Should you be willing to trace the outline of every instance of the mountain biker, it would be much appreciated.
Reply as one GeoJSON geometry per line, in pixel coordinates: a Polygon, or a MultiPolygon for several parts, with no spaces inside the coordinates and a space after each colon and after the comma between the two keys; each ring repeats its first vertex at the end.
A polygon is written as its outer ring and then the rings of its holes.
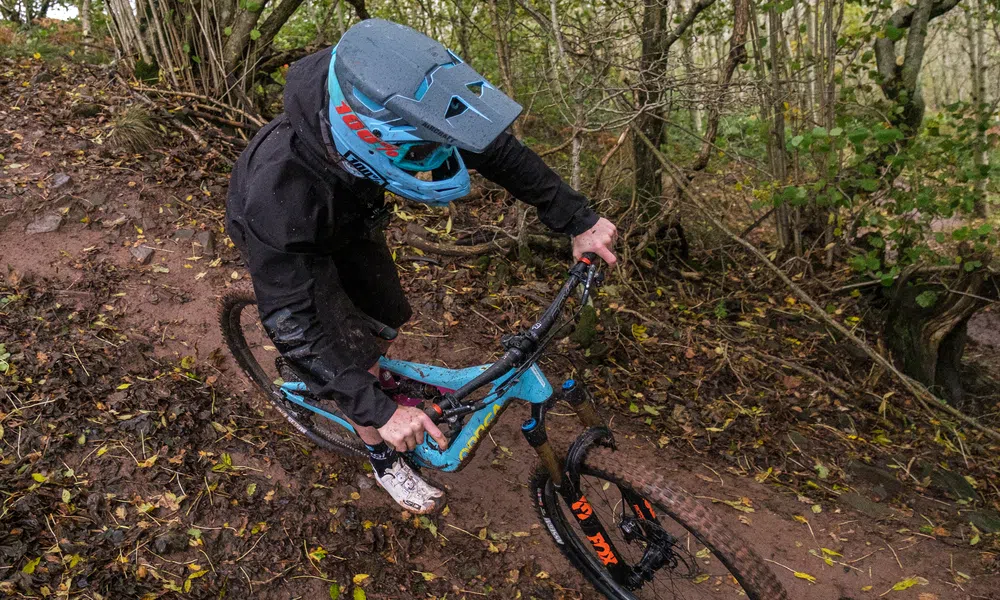
{"type": "Polygon", "coordinates": [[[614,225],[588,208],[584,196],[569,187],[533,152],[505,131],[523,109],[441,44],[408,27],[373,18],[351,27],[336,45],[295,62],[287,72],[283,112],[256,134],[233,169],[227,203],[227,231],[246,261],[252,279],[262,323],[284,360],[318,398],[332,399],[351,420],[368,448],[378,483],[404,508],[421,514],[441,506],[442,492],[421,479],[398,454],[423,443],[425,431],[444,449],[447,440],[420,409],[398,405],[381,390],[376,377],[380,349],[365,320],[364,314],[397,329],[412,316],[383,233],[389,212],[383,191],[438,207],[469,193],[469,167],[507,189],[513,196],[536,207],[541,221],[554,231],[571,235],[574,257],[593,251],[613,265],[614,225]]]}

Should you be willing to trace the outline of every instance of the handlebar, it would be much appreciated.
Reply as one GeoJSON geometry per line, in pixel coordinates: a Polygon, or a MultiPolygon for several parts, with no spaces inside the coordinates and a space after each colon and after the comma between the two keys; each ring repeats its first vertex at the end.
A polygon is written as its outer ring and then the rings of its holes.
{"type": "Polygon", "coordinates": [[[442,402],[446,406],[433,405],[423,411],[436,424],[443,420],[446,410],[457,407],[463,399],[485,385],[495,380],[515,367],[521,366],[536,348],[554,324],[565,303],[576,287],[582,283],[586,285],[585,293],[589,293],[590,286],[596,273],[598,256],[594,253],[589,252],[583,254],[581,258],[569,271],[569,277],[553,301],[525,334],[530,340],[526,347],[509,347],[502,357],[473,379],[454,392],[446,396],[442,402]]]}

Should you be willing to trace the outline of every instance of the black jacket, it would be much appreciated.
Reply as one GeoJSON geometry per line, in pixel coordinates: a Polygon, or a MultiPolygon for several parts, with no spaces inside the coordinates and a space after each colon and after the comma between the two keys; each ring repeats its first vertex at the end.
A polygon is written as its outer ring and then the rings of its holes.
{"type": "MultiPolygon", "coordinates": [[[[350,239],[370,225],[371,216],[384,206],[384,190],[372,182],[352,175],[333,165],[319,115],[328,108],[327,75],[331,53],[328,48],[294,63],[288,71],[284,99],[284,112],[258,132],[233,168],[227,204],[227,229],[248,262],[262,322],[279,351],[303,377],[312,394],[335,399],[344,412],[361,425],[383,426],[395,411],[395,403],[378,389],[376,380],[367,370],[371,364],[358,364],[351,342],[325,324],[321,313],[331,302],[323,282],[337,252],[350,252],[350,239]]],[[[554,231],[575,235],[590,229],[598,218],[587,206],[585,198],[562,181],[534,152],[505,132],[481,154],[462,152],[466,165],[507,189],[513,196],[538,208],[539,219],[554,231]]]]}

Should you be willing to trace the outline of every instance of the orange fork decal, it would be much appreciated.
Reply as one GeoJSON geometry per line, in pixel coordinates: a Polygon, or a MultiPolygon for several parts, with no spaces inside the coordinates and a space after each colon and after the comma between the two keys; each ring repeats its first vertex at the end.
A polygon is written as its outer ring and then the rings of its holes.
{"type": "Polygon", "coordinates": [[[591,542],[597,554],[603,565],[615,564],[619,563],[607,542],[601,533],[598,533],[593,536],[589,536],[587,539],[591,542]]]}
{"type": "Polygon", "coordinates": [[[593,514],[592,508],[585,496],[581,496],[579,500],[572,505],[572,509],[577,518],[582,521],[587,519],[593,514]]]}

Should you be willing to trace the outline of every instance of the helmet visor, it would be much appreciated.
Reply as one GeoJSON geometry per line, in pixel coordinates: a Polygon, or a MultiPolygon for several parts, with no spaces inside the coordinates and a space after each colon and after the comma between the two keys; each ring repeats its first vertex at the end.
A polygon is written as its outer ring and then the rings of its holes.
{"type": "Polygon", "coordinates": [[[446,162],[454,151],[454,146],[436,142],[418,141],[399,144],[399,154],[390,160],[398,167],[410,171],[422,172],[436,169],[446,162]]]}

